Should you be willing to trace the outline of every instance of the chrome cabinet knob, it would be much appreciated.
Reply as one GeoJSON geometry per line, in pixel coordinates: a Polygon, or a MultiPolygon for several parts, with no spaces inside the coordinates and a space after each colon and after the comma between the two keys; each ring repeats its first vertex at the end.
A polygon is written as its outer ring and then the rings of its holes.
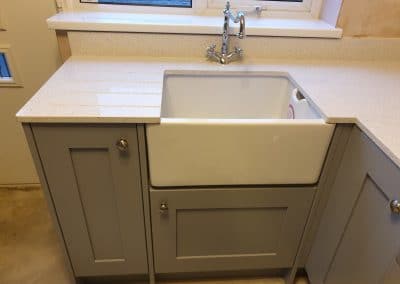
{"type": "Polygon", "coordinates": [[[160,205],[160,213],[163,214],[167,214],[168,212],[168,208],[169,210],[167,202],[162,202],[160,205]]]}
{"type": "Polygon", "coordinates": [[[397,200],[392,200],[390,203],[390,208],[392,212],[392,213],[396,214],[400,214],[400,202],[397,200]]]}
{"type": "Polygon", "coordinates": [[[129,145],[127,140],[122,138],[120,139],[116,142],[116,145],[119,151],[122,152],[127,152],[128,150],[129,145]]]}

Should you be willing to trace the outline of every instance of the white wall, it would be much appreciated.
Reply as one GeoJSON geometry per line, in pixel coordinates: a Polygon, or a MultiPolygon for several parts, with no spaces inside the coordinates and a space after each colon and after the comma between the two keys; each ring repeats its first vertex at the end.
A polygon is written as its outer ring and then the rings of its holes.
{"type": "Polygon", "coordinates": [[[22,78],[23,88],[8,88],[0,87],[0,184],[25,184],[38,183],[38,179],[34,168],[21,126],[15,119],[15,114],[18,110],[38,89],[51,75],[61,63],[59,56],[55,33],[47,28],[45,20],[56,13],[54,0],[41,0],[37,1],[29,0],[0,0],[1,21],[6,23],[6,31],[0,31],[0,44],[10,44],[19,73],[22,78]]]}

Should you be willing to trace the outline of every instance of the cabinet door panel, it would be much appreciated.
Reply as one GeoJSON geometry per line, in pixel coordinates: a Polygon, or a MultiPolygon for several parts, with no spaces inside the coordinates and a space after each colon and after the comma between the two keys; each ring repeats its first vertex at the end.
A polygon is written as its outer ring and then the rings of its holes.
{"type": "Polygon", "coordinates": [[[120,232],[120,222],[118,216],[117,204],[113,186],[113,179],[108,149],[70,149],[70,155],[73,169],[76,179],[77,186],[82,204],[84,205],[82,208],[85,218],[89,238],[95,261],[108,260],[120,260],[124,259],[124,254],[120,232]],[[95,164],[95,173],[93,170],[95,164]]]}
{"type": "Polygon", "coordinates": [[[96,126],[61,126],[39,125],[33,127],[35,138],[59,221],[76,277],[77,276],[118,275],[127,274],[147,274],[147,267],[142,198],[136,127],[96,126]],[[119,152],[115,145],[116,141],[121,138],[127,139],[130,150],[126,153],[119,152]]]}
{"type": "Polygon", "coordinates": [[[308,213],[315,189],[311,188],[248,189],[207,189],[151,190],[152,216],[156,273],[221,271],[249,269],[286,268],[292,265],[308,213]],[[168,213],[160,213],[160,205],[164,203],[168,204],[168,213]]]}
{"type": "Polygon", "coordinates": [[[357,128],[353,128],[347,147],[320,224],[318,232],[306,266],[310,279],[314,283],[382,283],[387,266],[396,258],[396,253],[400,248],[400,216],[391,213],[389,206],[390,200],[400,198],[400,169],[393,164],[376,145],[357,128]]]}
{"type": "Polygon", "coordinates": [[[176,214],[177,240],[176,244],[177,248],[177,257],[205,256],[218,255],[272,254],[276,254],[279,248],[279,239],[281,232],[281,227],[285,219],[287,212],[287,208],[282,207],[272,208],[263,207],[265,208],[229,208],[207,209],[177,209],[176,214]]]}
{"type": "Polygon", "coordinates": [[[345,283],[361,283],[383,283],[383,277],[387,269],[391,264],[391,260],[395,259],[397,250],[400,246],[400,216],[396,216],[392,214],[388,206],[390,199],[382,189],[374,181],[370,176],[366,176],[364,181],[357,201],[340,243],[334,260],[327,276],[326,284],[345,283]]]}

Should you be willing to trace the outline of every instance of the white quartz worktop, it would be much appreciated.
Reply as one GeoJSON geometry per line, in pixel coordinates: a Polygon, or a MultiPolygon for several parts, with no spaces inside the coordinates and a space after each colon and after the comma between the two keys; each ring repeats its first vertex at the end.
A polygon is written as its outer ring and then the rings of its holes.
{"type": "Polygon", "coordinates": [[[355,123],[400,167],[400,62],[316,61],[264,61],[235,63],[224,66],[197,58],[189,59],[153,59],[122,57],[71,57],[17,114],[19,122],[36,123],[158,123],[160,119],[160,111],[164,70],[213,70],[236,71],[287,71],[302,88],[311,103],[317,108],[328,123],[355,123]]]}

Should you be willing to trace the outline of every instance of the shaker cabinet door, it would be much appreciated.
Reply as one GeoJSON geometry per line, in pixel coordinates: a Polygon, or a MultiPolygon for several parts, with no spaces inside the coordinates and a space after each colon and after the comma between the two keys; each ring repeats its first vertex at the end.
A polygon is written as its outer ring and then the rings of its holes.
{"type": "Polygon", "coordinates": [[[151,190],[152,221],[155,261],[155,269],[157,273],[197,272],[243,270],[277,268],[286,268],[292,266],[314,194],[316,188],[291,188],[247,188],[225,189],[197,189],[151,190]]]}
{"type": "Polygon", "coordinates": [[[394,165],[376,145],[357,128],[354,128],[326,208],[321,221],[321,225],[307,265],[307,269],[312,283],[325,283],[329,284],[352,283],[375,284],[386,282],[388,271],[393,265],[400,250],[400,214],[390,207],[390,203],[400,199],[400,169],[394,165]]]}
{"type": "Polygon", "coordinates": [[[77,125],[73,126],[61,125],[33,125],[33,131],[48,184],[67,249],[76,276],[124,275],[131,274],[147,274],[148,269],[146,255],[145,234],[137,137],[136,126],[95,126],[77,125]]]}

